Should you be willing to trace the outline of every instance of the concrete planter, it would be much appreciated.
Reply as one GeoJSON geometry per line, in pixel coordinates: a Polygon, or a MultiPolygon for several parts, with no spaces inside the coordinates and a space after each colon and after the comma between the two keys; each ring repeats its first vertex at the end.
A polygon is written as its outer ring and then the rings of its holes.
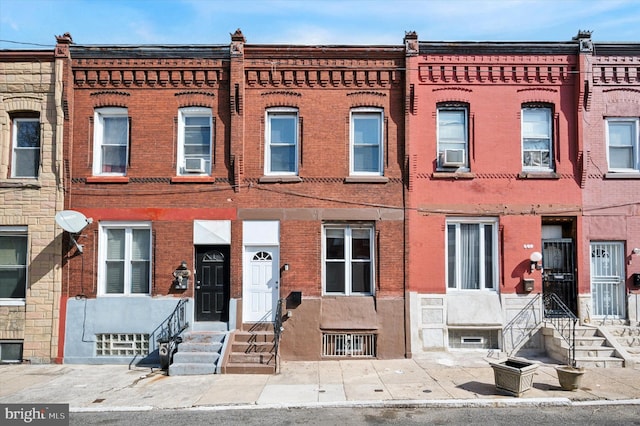
{"type": "Polygon", "coordinates": [[[561,366],[556,368],[557,373],[560,385],[563,390],[572,391],[579,389],[585,369],[581,367],[561,366]]]}
{"type": "Polygon", "coordinates": [[[501,362],[491,363],[494,373],[496,388],[511,394],[514,396],[519,397],[530,388],[533,382],[533,376],[538,366],[538,364],[522,359],[509,358],[501,362]]]}

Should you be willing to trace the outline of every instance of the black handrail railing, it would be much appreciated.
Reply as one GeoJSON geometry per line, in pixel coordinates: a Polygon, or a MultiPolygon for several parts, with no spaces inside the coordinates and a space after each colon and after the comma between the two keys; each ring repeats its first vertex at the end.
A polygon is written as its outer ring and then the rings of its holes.
{"type": "Polygon", "coordinates": [[[276,374],[279,370],[279,348],[280,338],[283,331],[283,322],[282,305],[287,302],[285,298],[280,298],[277,302],[274,325],[274,352],[275,370],[276,374]]]}
{"type": "Polygon", "coordinates": [[[162,369],[167,369],[171,361],[171,356],[180,340],[180,335],[189,325],[186,319],[186,305],[188,302],[188,298],[181,298],[173,311],[152,333],[159,345],[160,364],[162,369]]]}
{"type": "Polygon", "coordinates": [[[568,308],[556,294],[552,293],[548,293],[543,296],[543,315],[545,321],[550,322],[569,346],[569,363],[572,367],[576,367],[575,350],[575,340],[576,326],[578,319],[574,313],[568,308]]]}

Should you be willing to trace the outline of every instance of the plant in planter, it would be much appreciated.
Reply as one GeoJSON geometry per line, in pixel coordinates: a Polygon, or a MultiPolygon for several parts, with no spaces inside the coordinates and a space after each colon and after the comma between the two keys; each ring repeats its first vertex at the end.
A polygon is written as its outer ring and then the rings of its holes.
{"type": "Polygon", "coordinates": [[[493,368],[496,388],[507,392],[517,397],[519,397],[532,386],[533,376],[539,364],[524,359],[516,358],[508,358],[500,362],[491,362],[491,367],[493,368]]]}

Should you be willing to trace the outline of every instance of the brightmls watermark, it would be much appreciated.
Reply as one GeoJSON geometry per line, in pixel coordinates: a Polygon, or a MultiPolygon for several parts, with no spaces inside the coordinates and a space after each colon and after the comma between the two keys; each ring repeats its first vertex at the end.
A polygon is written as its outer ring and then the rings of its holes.
{"type": "Polygon", "coordinates": [[[0,404],[0,424],[5,425],[24,425],[26,424],[40,426],[69,426],[69,404],[0,404]]]}

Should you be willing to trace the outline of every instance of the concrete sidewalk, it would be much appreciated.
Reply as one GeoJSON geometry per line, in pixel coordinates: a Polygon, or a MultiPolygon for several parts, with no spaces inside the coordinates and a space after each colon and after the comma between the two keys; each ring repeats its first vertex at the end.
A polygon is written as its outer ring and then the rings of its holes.
{"type": "Polygon", "coordinates": [[[488,360],[480,354],[458,353],[434,353],[420,358],[396,360],[351,360],[308,362],[282,362],[280,372],[275,375],[236,375],[168,376],[159,370],[121,365],[0,365],[0,403],[69,403],[71,412],[92,411],[123,411],[161,409],[207,409],[330,406],[504,406],[517,404],[550,405],[605,404],[640,404],[640,369],[587,369],[580,390],[571,392],[560,389],[553,360],[534,360],[540,364],[534,377],[532,388],[519,399],[496,389],[493,372],[488,360]]]}

